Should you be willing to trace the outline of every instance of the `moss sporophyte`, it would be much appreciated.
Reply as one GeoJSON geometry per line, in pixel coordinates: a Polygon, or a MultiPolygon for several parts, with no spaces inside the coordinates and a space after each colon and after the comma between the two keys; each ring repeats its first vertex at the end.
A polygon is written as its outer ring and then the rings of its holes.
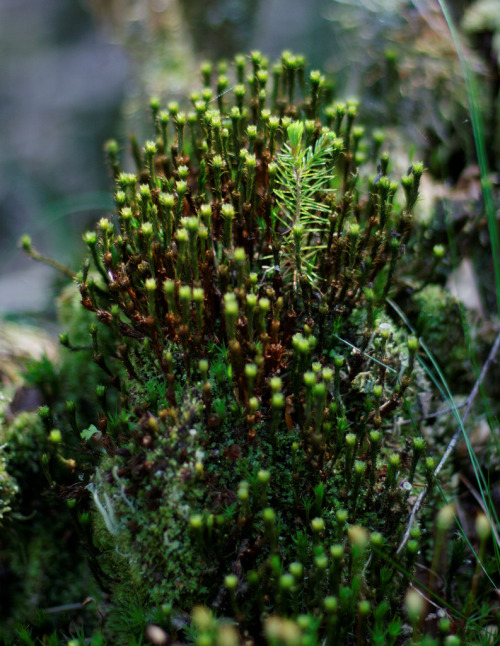
{"type": "MultiPolygon", "coordinates": [[[[405,591],[414,575],[415,560],[396,552],[408,519],[408,482],[416,487],[431,482],[426,444],[411,425],[397,426],[403,403],[407,414],[416,407],[419,390],[430,387],[416,360],[419,343],[391,318],[385,300],[401,292],[400,268],[412,252],[413,211],[424,166],[416,162],[399,182],[392,178],[390,158],[369,155],[380,148],[357,123],[358,103],[332,102],[331,86],[317,70],[307,74],[303,58],[286,51],[272,68],[264,56],[254,51],[249,59],[239,56],[212,84],[212,66],[202,68],[203,89],[184,106],[152,100],[153,130],[143,149],[135,145],[135,172],[122,170],[116,142],[107,142],[117,208],[83,237],[90,254],[76,278],[83,308],[94,316],[89,355],[101,370],[96,393],[86,393],[87,403],[95,397],[95,412],[77,438],[74,427],[85,414],[73,406],[71,415],[49,410],[52,453],[75,457],[75,488],[64,488],[64,497],[78,501],[75,518],[90,513],[90,525],[80,523],[100,582],[110,595],[107,629],[117,643],[126,641],[126,629],[116,618],[139,601],[145,617],[179,642],[195,634],[198,643],[218,644],[231,624],[231,639],[258,643],[399,644],[407,640],[408,620],[416,640],[422,631],[418,598],[405,591]]],[[[74,350],[70,334],[63,345],[74,350]]]]}

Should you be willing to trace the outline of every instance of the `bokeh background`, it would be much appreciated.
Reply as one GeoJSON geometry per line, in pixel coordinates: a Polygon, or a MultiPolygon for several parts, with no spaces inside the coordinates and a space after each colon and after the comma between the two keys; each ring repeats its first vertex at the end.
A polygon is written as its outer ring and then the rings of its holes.
{"type": "MultiPolygon", "coordinates": [[[[204,59],[229,58],[236,53],[258,48],[273,60],[286,48],[305,54],[310,64],[320,67],[334,78],[336,98],[360,97],[364,123],[386,127],[396,152],[403,158],[423,157],[431,177],[455,187],[466,171],[474,177],[475,155],[464,83],[454,44],[438,1],[430,0],[205,0],[0,0],[0,316],[50,321],[58,285],[54,270],[29,260],[17,247],[20,234],[29,233],[38,249],[77,269],[84,251],[80,233],[111,206],[109,175],[104,162],[103,143],[114,136],[125,148],[128,134],[135,132],[139,138],[148,133],[147,100],[153,94],[177,100],[199,84],[198,65],[204,59]]],[[[445,4],[458,28],[467,60],[482,88],[479,94],[492,171],[498,165],[497,117],[498,113],[500,17],[497,0],[456,1],[445,4]]]]}

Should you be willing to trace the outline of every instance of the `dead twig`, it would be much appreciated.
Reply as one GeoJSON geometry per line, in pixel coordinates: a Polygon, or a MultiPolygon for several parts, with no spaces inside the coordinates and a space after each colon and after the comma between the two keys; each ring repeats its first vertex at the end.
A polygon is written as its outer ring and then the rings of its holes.
{"type": "Polygon", "coordinates": [[[457,410],[467,406],[467,400],[461,404],[459,404],[453,407],[446,407],[432,413],[427,414],[414,419],[405,419],[397,422],[401,425],[415,424],[420,422],[424,422],[430,419],[437,418],[444,415],[448,414],[453,413],[454,410],[457,410]]]}
{"type": "MultiPolygon", "coordinates": [[[[467,405],[459,427],[450,441],[441,459],[433,472],[433,478],[437,477],[448,459],[455,449],[464,425],[480,387],[492,362],[493,362],[500,345],[500,332],[499,332],[491,349],[487,359],[479,375],[467,400],[467,405]]],[[[422,506],[428,491],[428,486],[425,486],[417,498],[411,510],[407,525],[405,532],[396,552],[396,554],[400,554],[408,542],[412,525],[415,518],[422,506]]]]}
{"type": "Polygon", "coordinates": [[[70,612],[80,610],[85,606],[80,602],[75,603],[62,605],[42,609],[42,612],[46,614],[58,614],[62,612],[70,612]]]}

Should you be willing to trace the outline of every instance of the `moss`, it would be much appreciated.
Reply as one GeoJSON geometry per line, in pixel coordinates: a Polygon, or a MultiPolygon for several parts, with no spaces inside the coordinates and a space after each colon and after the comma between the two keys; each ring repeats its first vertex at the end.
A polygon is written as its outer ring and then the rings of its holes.
{"type": "Polygon", "coordinates": [[[0,455],[0,520],[1,522],[11,509],[11,502],[19,490],[16,479],[12,475],[7,469],[7,462],[4,456],[0,455]]]}
{"type": "MultiPolygon", "coordinates": [[[[467,316],[466,312],[460,312],[461,306],[453,296],[446,289],[439,285],[431,284],[418,291],[411,297],[418,313],[417,326],[418,332],[422,335],[433,352],[447,357],[443,367],[448,377],[453,379],[458,385],[461,379],[467,371],[468,353],[460,318],[467,316]]],[[[473,329],[468,321],[465,329],[473,329]]]]}
{"type": "MultiPolygon", "coordinates": [[[[184,136],[178,110],[171,108],[174,138],[170,146],[157,120],[157,142],[147,143],[136,176],[126,175],[115,166],[120,234],[107,219],[85,236],[99,277],[91,283],[84,274],[81,281],[82,303],[120,338],[126,371],[121,400],[130,412],[126,422],[105,434],[109,456],[101,465],[89,486],[98,512],[93,514],[105,572],[120,579],[113,585],[151,605],[168,603],[183,613],[199,602],[214,603],[223,613],[232,612],[251,633],[259,629],[259,597],[272,607],[280,606],[279,572],[300,556],[312,582],[299,605],[301,612],[311,611],[328,588],[315,564],[329,543],[342,540],[347,527],[337,519],[346,509],[350,523],[386,532],[394,546],[402,535],[407,495],[398,485],[405,464],[396,445],[370,441],[369,433],[391,419],[405,394],[411,407],[414,352],[407,352],[405,336],[387,317],[381,331],[381,309],[393,278],[402,240],[406,240],[421,169],[405,177],[402,203],[395,200],[396,184],[384,176],[379,185],[360,178],[354,145],[358,146],[361,129],[351,138],[356,104],[336,107],[337,131],[322,129],[318,118],[322,76],[311,75],[311,95],[298,104],[276,101],[281,123],[270,114],[260,117],[257,64],[249,108],[218,105],[230,116],[227,120],[204,103],[197,103],[198,116],[189,122],[190,137],[184,136]],[[264,468],[281,487],[263,491],[256,474],[264,468]],[[244,593],[246,576],[258,578],[259,594],[244,593]],[[227,590],[225,580],[230,571],[238,571],[236,593],[227,590]],[[324,528],[316,535],[310,523],[319,517],[324,528]],[[372,192],[365,200],[359,193],[371,185],[372,192]],[[209,360],[204,374],[200,360],[209,360]],[[246,611],[238,610],[240,596],[246,611]]],[[[286,53],[283,59],[285,96],[291,97],[295,59],[286,53]]],[[[345,587],[350,578],[347,570],[338,582],[345,587]]],[[[365,596],[374,594],[364,578],[365,596]]]]}
{"type": "Polygon", "coordinates": [[[13,416],[8,405],[13,394],[4,391],[3,409],[0,413],[0,441],[2,448],[0,463],[2,479],[2,536],[0,542],[0,568],[2,579],[2,594],[0,598],[0,623],[5,640],[16,631],[16,622],[31,621],[33,625],[53,629],[58,621],[58,615],[45,615],[43,610],[62,605],[80,603],[87,595],[98,594],[98,587],[88,581],[88,568],[80,540],[69,511],[54,484],[50,490],[47,476],[56,478],[61,484],[72,480],[71,470],[64,464],[59,463],[55,449],[49,441],[47,431],[38,412],[24,411],[13,416]]]}
{"type": "Polygon", "coordinates": [[[115,212],[83,236],[90,254],[77,278],[83,309],[91,314],[90,349],[77,349],[74,344],[85,342],[85,323],[71,294],[63,306],[71,332],[61,339],[75,356],[72,371],[88,378],[92,388],[77,393],[65,413],[55,396],[46,414],[61,432],[51,449],[55,463],[70,464],[75,477],[53,475],[62,495],[71,501],[97,580],[110,596],[104,631],[114,643],[126,643],[127,630],[140,640],[149,621],[178,640],[214,640],[226,617],[249,642],[281,643],[287,633],[308,643],[370,643],[371,635],[404,643],[402,596],[415,572],[417,538],[405,549],[410,497],[418,487],[433,485],[431,452],[413,424],[401,424],[401,416],[417,417],[420,397],[431,388],[417,361],[420,344],[390,314],[388,295],[406,298],[400,259],[413,252],[413,213],[424,165],[416,161],[399,183],[390,177],[389,155],[369,159],[370,140],[356,123],[358,103],[324,105],[325,78],[316,70],[306,77],[303,59],[285,51],[275,70],[272,87],[265,58],[253,52],[245,76],[238,58],[234,92],[216,97],[208,85],[192,98],[193,110],[186,113],[175,103],[163,112],[157,100],[152,102],[154,137],[141,148],[134,142],[135,174],[122,171],[115,142],[107,144],[114,180],[115,212]],[[199,603],[211,607],[213,615],[194,612],[193,626],[186,619],[199,603]],[[90,355],[99,372],[84,365],[90,355]]]}

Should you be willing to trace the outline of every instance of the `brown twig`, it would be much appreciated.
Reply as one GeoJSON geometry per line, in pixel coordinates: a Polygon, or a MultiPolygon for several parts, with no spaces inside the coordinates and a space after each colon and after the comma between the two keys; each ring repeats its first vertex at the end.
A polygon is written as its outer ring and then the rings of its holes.
{"type": "Polygon", "coordinates": [[[43,609],[42,612],[46,614],[58,614],[62,612],[70,612],[80,610],[84,607],[80,601],[76,603],[61,605],[43,609]]]}
{"type": "MultiPolygon", "coordinates": [[[[479,388],[485,377],[488,369],[494,359],[500,345],[500,331],[497,336],[479,376],[476,381],[470,394],[467,399],[467,405],[459,427],[450,441],[441,459],[433,472],[433,478],[437,477],[448,459],[455,449],[464,425],[479,390],[479,388]]],[[[396,554],[400,554],[408,542],[412,525],[415,518],[423,504],[428,491],[428,486],[425,486],[417,498],[411,510],[407,525],[405,532],[396,552],[396,554]]]]}
{"type": "Polygon", "coordinates": [[[422,422],[448,414],[453,413],[454,410],[457,410],[467,406],[467,400],[461,404],[459,404],[453,407],[446,407],[432,413],[427,414],[414,419],[406,419],[398,421],[398,425],[405,425],[417,423],[422,422]]]}

